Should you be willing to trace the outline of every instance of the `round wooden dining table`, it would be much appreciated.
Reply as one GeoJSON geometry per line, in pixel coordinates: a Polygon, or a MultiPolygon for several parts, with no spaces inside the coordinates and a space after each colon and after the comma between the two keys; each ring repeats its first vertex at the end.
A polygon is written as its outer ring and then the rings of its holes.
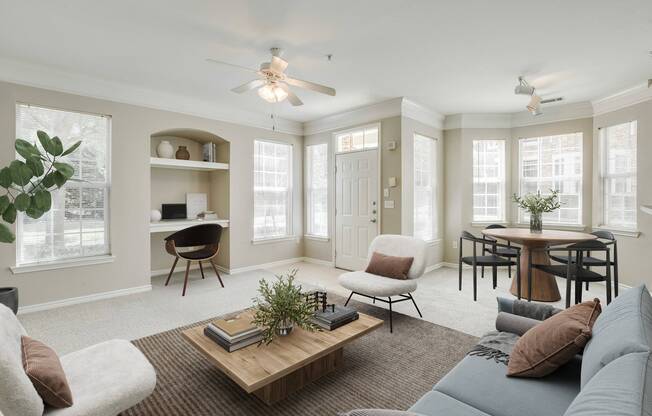
{"type": "MultiPolygon", "coordinates": [[[[520,265],[521,297],[527,297],[528,256],[531,250],[532,252],[532,264],[550,264],[550,258],[548,252],[540,250],[533,250],[556,245],[567,244],[596,239],[595,235],[579,232],[552,230],[544,230],[540,233],[533,233],[527,228],[496,228],[481,230],[484,235],[518,244],[521,246],[520,265]]],[[[550,274],[537,269],[532,269],[532,300],[547,302],[554,302],[562,299],[554,276],[550,274]]],[[[517,281],[513,279],[510,291],[513,295],[518,296],[517,281]]]]}

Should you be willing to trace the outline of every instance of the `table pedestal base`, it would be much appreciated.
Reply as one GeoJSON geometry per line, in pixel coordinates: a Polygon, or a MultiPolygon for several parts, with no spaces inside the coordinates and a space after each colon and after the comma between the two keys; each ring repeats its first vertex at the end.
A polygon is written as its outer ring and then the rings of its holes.
{"type": "MultiPolygon", "coordinates": [[[[537,269],[532,269],[532,301],[555,302],[561,299],[560,294],[556,280],[554,276],[537,269]]],[[[529,245],[523,244],[520,259],[521,298],[527,300],[528,292],[528,260],[529,254],[532,248],[545,248],[545,245],[529,245]]],[[[532,250],[532,264],[550,264],[550,258],[547,252],[538,250],[532,250]]],[[[510,291],[514,296],[518,296],[517,281],[514,277],[510,291]]]]}

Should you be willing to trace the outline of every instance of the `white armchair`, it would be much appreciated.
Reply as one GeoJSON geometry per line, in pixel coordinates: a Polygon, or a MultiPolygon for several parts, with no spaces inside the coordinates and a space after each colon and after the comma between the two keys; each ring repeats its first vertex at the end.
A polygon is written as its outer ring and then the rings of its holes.
{"type": "Polygon", "coordinates": [[[352,291],[346,303],[350,301],[351,297],[355,294],[376,300],[389,304],[389,310],[390,332],[393,332],[392,311],[392,305],[399,302],[411,300],[421,318],[421,313],[411,293],[417,289],[417,279],[421,277],[425,270],[426,243],[421,240],[406,236],[396,235],[379,235],[370,244],[368,255],[368,262],[375,251],[386,255],[402,257],[413,257],[414,260],[409,271],[407,280],[399,280],[371,274],[364,271],[355,271],[342,274],[339,278],[340,285],[352,291]]]}

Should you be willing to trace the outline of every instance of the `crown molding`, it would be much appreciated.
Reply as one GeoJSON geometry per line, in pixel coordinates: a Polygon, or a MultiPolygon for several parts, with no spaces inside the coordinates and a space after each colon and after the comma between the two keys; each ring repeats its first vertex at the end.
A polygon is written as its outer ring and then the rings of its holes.
{"type": "MultiPolygon", "coordinates": [[[[236,109],[228,106],[217,105],[216,103],[192,98],[176,94],[160,92],[135,86],[97,78],[53,68],[0,58],[0,80],[12,83],[122,103],[178,113],[268,130],[272,130],[269,114],[236,109]]],[[[275,131],[295,135],[303,135],[303,123],[281,118],[276,118],[276,127],[275,131]]]]}
{"type": "Polygon", "coordinates": [[[444,124],[444,129],[446,130],[466,128],[511,128],[511,114],[507,113],[470,113],[466,114],[455,114],[446,116],[444,124]]]}
{"type": "Polygon", "coordinates": [[[361,124],[368,123],[390,117],[401,115],[403,98],[395,98],[385,101],[369,105],[338,113],[304,123],[303,127],[305,136],[342,129],[361,124]]]}
{"type": "Polygon", "coordinates": [[[403,97],[401,105],[401,115],[412,119],[438,129],[442,129],[444,125],[445,116],[420,104],[403,97]]]}
{"type": "Polygon", "coordinates": [[[584,100],[583,102],[564,104],[546,107],[543,114],[538,116],[532,116],[528,111],[524,111],[511,114],[511,127],[520,127],[552,123],[578,119],[589,118],[593,118],[593,108],[590,102],[584,100]]]}
{"type": "Polygon", "coordinates": [[[600,115],[606,113],[615,111],[647,101],[652,100],[652,88],[648,87],[648,83],[645,82],[618,93],[592,101],[594,115],[600,115]]]}

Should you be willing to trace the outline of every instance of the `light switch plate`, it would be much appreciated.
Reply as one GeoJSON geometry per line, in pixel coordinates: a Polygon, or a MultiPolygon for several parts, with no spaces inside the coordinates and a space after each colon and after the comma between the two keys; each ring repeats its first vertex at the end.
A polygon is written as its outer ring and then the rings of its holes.
{"type": "Polygon", "coordinates": [[[388,188],[384,188],[383,193],[384,197],[387,198],[390,196],[389,190],[388,188]]]}
{"type": "Polygon", "coordinates": [[[391,187],[396,187],[397,185],[397,178],[395,177],[389,177],[388,180],[388,186],[391,187]]]}
{"type": "Polygon", "coordinates": [[[393,200],[385,200],[384,203],[384,208],[391,209],[395,208],[395,201],[393,200]]]}

